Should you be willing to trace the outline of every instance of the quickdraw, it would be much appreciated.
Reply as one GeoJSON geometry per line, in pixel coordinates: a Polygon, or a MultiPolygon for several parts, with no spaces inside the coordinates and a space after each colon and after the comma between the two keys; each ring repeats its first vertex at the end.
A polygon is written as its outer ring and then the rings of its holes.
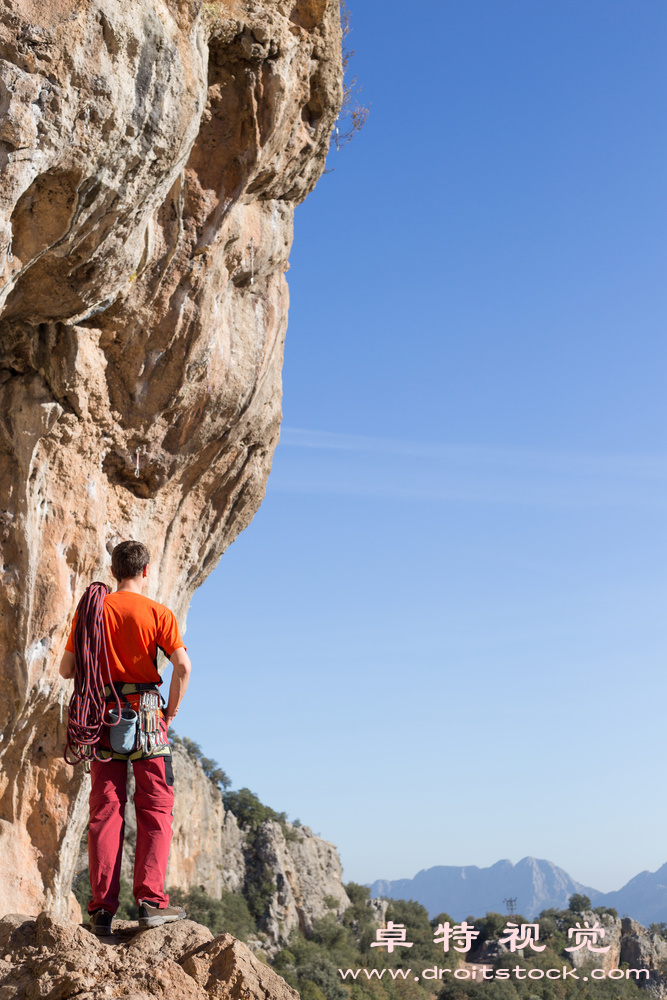
{"type": "Polygon", "coordinates": [[[149,754],[168,745],[168,740],[161,727],[162,713],[162,698],[158,691],[143,691],[140,697],[139,708],[139,746],[143,752],[149,754]]]}

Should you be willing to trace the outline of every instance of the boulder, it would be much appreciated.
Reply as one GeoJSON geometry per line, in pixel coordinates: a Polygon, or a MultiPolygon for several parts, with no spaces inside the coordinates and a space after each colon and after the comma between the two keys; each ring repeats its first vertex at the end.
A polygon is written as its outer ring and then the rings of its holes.
{"type": "Polygon", "coordinates": [[[5,1000],[66,1000],[75,996],[80,1000],[110,1000],[115,997],[138,1000],[204,1000],[221,997],[248,1000],[298,1000],[298,996],[271,968],[260,963],[245,945],[226,934],[214,939],[207,929],[187,919],[144,931],[124,921],[114,925],[114,934],[105,938],[98,938],[85,928],[68,920],[42,913],[35,919],[15,914],[0,919],[0,996],[5,1000]]]}

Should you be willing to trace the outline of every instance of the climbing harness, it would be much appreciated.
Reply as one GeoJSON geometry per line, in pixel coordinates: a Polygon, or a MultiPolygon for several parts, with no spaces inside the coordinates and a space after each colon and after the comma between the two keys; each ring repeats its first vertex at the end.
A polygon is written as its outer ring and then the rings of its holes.
{"type": "MultiPolygon", "coordinates": [[[[66,742],[64,757],[67,763],[74,765],[79,762],[88,762],[93,759],[100,760],[97,749],[105,719],[107,704],[104,692],[103,670],[110,685],[111,681],[104,636],[103,603],[109,589],[104,583],[95,582],[86,589],[77,608],[77,617],[74,635],[74,652],[75,660],[74,689],[69,704],[66,742]]],[[[121,712],[120,701],[116,695],[116,700],[119,719],[121,712]]]]}

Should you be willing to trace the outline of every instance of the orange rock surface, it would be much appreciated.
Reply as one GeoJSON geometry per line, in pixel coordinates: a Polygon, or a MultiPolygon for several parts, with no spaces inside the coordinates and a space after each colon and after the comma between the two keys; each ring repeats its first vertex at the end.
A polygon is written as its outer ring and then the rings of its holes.
{"type": "Polygon", "coordinates": [[[152,552],[149,595],[174,607],[183,627],[191,595],[216,565],[226,547],[251,520],[263,497],[281,419],[281,367],[288,301],[286,279],[294,209],[320,178],[341,96],[341,42],[338,0],[266,0],[262,3],[184,0],[66,0],[48,3],[6,0],[0,19],[0,517],[0,639],[3,697],[0,701],[0,911],[69,913],[69,887],[85,817],[87,788],[81,770],[61,762],[66,716],[57,668],[76,601],[94,578],[111,583],[108,552],[122,538],[144,539],[152,552]]]}

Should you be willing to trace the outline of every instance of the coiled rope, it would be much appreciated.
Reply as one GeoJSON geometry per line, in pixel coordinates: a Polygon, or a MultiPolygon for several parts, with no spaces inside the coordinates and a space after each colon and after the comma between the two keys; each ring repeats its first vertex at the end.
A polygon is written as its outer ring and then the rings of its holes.
{"type": "Polygon", "coordinates": [[[69,703],[66,745],[63,758],[71,765],[84,761],[106,759],[98,757],[96,750],[104,720],[106,708],[104,689],[105,683],[111,687],[116,699],[119,719],[121,711],[120,700],[111,680],[106,650],[103,613],[103,602],[110,589],[104,584],[95,582],[86,589],[77,607],[74,637],[74,652],[75,660],[74,689],[69,703]],[[103,667],[107,677],[103,676],[103,667]]]}

